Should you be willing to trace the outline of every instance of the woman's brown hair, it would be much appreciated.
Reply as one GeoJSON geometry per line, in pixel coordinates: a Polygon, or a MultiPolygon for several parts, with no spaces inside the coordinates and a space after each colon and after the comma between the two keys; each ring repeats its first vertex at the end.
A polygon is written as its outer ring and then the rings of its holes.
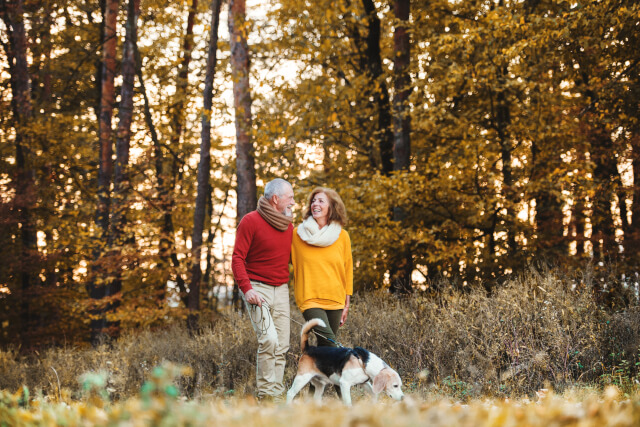
{"type": "Polygon", "coordinates": [[[329,202],[328,223],[337,222],[342,226],[346,226],[348,219],[345,206],[337,192],[331,189],[323,187],[316,187],[311,193],[308,199],[303,217],[306,220],[311,214],[311,204],[315,196],[319,193],[325,193],[329,202]]]}

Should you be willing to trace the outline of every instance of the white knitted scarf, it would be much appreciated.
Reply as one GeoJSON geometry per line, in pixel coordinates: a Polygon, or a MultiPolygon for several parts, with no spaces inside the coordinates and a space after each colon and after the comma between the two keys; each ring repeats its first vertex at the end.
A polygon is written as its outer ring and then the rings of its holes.
{"type": "Polygon", "coordinates": [[[301,239],[308,244],[313,246],[326,247],[331,245],[337,241],[340,235],[342,228],[340,224],[336,222],[333,222],[320,229],[317,223],[313,217],[310,216],[302,222],[297,228],[297,233],[301,239]]]}

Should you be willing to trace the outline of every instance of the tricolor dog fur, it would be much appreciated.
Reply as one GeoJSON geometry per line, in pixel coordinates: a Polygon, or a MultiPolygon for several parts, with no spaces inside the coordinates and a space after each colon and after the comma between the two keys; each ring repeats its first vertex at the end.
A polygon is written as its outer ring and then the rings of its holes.
{"type": "Polygon", "coordinates": [[[315,388],[314,398],[317,402],[321,401],[325,386],[330,383],[340,386],[341,396],[344,404],[350,406],[351,402],[350,390],[352,386],[366,383],[370,391],[377,397],[384,390],[388,396],[401,401],[404,397],[401,380],[398,374],[376,355],[358,346],[353,349],[340,347],[317,347],[308,345],[309,330],[318,325],[324,327],[325,323],[320,319],[312,319],[303,325],[301,333],[301,355],[296,376],[291,387],[287,393],[287,403],[291,402],[304,386],[311,382],[315,388]]]}

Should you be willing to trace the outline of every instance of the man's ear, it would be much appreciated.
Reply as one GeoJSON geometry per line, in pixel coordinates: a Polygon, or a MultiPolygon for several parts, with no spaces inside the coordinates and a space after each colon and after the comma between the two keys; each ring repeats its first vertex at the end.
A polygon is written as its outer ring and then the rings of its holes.
{"type": "Polygon", "coordinates": [[[382,371],[374,378],[373,383],[373,392],[374,394],[378,394],[383,390],[384,390],[389,379],[389,374],[388,376],[386,372],[382,371]]]}

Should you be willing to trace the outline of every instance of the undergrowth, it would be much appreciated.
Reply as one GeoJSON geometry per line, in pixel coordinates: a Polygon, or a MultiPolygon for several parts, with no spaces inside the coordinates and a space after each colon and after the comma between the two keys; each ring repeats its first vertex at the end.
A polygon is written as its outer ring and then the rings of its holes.
{"type": "MultiPolygon", "coordinates": [[[[638,389],[638,365],[640,361],[640,311],[635,300],[614,310],[600,306],[592,284],[588,279],[573,279],[549,272],[531,271],[493,288],[491,295],[481,286],[458,289],[439,283],[437,293],[417,293],[400,299],[382,291],[354,295],[348,321],[337,336],[346,347],[362,346],[377,354],[400,373],[407,393],[422,398],[441,396],[463,401],[483,397],[505,398],[530,397],[541,388],[550,388],[559,392],[576,387],[603,389],[608,385],[616,386],[623,395],[633,395],[638,389]]],[[[116,341],[96,348],[54,347],[25,355],[14,349],[0,350],[0,389],[15,393],[25,389],[45,399],[61,401],[82,399],[86,394],[86,372],[94,373],[97,387],[112,402],[134,398],[154,377],[154,369],[166,363],[186,367],[174,379],[176,395],[192,399],[222,398],[251,396],[255,391],[255,335],[245,314],[228,310],[192,337],[181,325],[127,334],[116,341]]],[[[292,323],[291,342],[285,375],[286,387],[292,382],[299,353],[299,325],[292,323]]],[[[304,322],[296,307],[292,307],[292,317],[297,322],[304,322]]]]}
{"type": "Polygon", "coordinates": [[[522,399],[518,400],[498,399],[473,400],[464,405],[447,399],[432,399],[424,400],[408,397],[402,402],[358,400],[352,408],[347,408],[335,399],[327,399],[320,406],[303,399],[297,400],[291,405],[268,403],[257,404],[252,398],[185,399],[180,396],[176,383],[180,376],[191,375],[190,370],[168,363],[154,369],[138,394],[125,400],[114,402],[107,397],[106,378],[99,373],[82,377],[82,393],[77,400],[54,402],[40,396],[30,398],[27,387],[16,393],[0,392],[0,426],[102,426],[125,425],[192,426],[226,425],[261,426],[301,425],[318,426],[326,425],[399,426],[429,425],[434,426],[484,426],[507,425],[547,426],[551,425],[576,426],[637,426],[640,422],[640,395],[623,398],[613,385],[602,392],[569,392],[560,397],[552,392],[538,394],[536,400],[522,399]]]}

